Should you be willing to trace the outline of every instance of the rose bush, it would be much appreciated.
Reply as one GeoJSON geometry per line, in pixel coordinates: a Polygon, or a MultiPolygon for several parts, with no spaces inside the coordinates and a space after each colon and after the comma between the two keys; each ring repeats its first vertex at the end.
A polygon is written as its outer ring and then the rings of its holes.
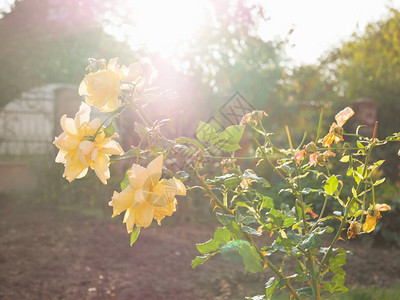
{"type": "Polygon", "coordinates": [[[211,124],[200,122],[196,132],[196,139],[181,137],[171,140],[165,137],[161,131],[166,121],[153,121],[144,109],[150,99],[154,99],[154,89],[149,89],[153,70],[149,65],[135,64],[128,67],[117,65],[114,58],[107,66],[104,60],[91,60],[88,72],[79,89],[81,94],[86,96],[86,102],[105,112],[111,112],[102,124],[97,120],[89,121],[90,108],[84,103],[73,120],[62,116],[61,125],[64,131],[53,143],[61,150],[55,161],[65,164],[65,177],[70,181],[84,176],[90,166],[104,184],[109,177],[108,162],[124,159],[136,159],[121,183],[121,192],[114,192],[110,204],[113,209],[113,217],[125,212],[123,220],[131,237],[131,245],[137,240],[141,228],[149,227],[154,219],[159,223],[166,216],[172,216],[177,204],[176,196],[186,195],[186,190],[198,190],[212,202],[216,216],[221,225],[210,240],[196,245],[200,255],[193,260],[191,267],[195,268],[215,255],[231,249],[240,255],[248,272],[262,272],[266,267],[276,274],[266,282],[264,294],[256,296],[252,299],[271,299],[275,290],[287,288],[292,298],[329,298],[332,294],[346,292],[345,277],[346,250],[335,247],[346,227],[348,239],[372,232],[383,211],[390,210],[390,205],[375,202],[375,188],[385,180],[373,176],[384,161],[372,161],[371,154],[375,148],[390,142],[400,141],[400,132],[381,140],[376,137],[377,123],[372,138],[357,134],[349,134],[357,139],[356,144],[342,143],[348,134],[342,127],[355,112],[348,106],[335,116],[335,121],[324,138],[320,138],[323,114],[321,113],[315,139],[306,142],[307,134],[296,148],[286,126],[288,146],[281,149],[274,144],[271,133],[266,131],[263,124],[268,116],[266,112],[258,111],[245,115],[239,125],[230,126],[219,133],[211,124]],[[142,122],[133,125],[139,137],[139,142],[124,154],[118,143],[114,141],[113,122],[128,106],[132,106],[142,122]],[[271,184],[252,169],[242,170],[237,161],[250,160],[260,168],[267,166],[281,179],[280,190],[273,198],[269,192],[271,184]],[[249,136],[254,138],[254,146],[248,156],[236,156],[235,151],[241,148],[240,142],[247,126],[249,136]],[[163,158],[181,162],[181,171],[174,173],[163,158]],[[346,164],[346,174],[334,174],[331,167],[336,164],[346,164]],[[208,164],[220,163],[221,167],[212,173],[204,171],[208,164]],[[327,202],[337,204],[339,209],[331,213],[326,211],[327,202]],[[265,240],[257,239],[263,235],[273,236],[273,241],[265,244],[265,240]],[[271,257],[277,255],[282,259],[279,267],[273,263],[271,257]],[[289,258],[297,263],[292,270],[285,263],[289,258]],[[328,246],[323,245],[322,238],[329,241],[328,246]],[[342,193],[345,185],[350,194],[342,193]],[[336,221],[335,227],[329,226],[336,221]],[[280,200],[284,196],[287,201],[280,200]]]}

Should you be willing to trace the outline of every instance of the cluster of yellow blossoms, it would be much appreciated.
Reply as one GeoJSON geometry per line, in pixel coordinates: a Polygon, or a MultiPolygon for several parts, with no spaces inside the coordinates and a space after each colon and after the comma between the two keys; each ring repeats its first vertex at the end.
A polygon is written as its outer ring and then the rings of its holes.
{"type": "Polygon", "coordinates": [[[153,218],[159,222],[166,216],[171,216],[176,208],[176,195],[185,195],[186,191],[185,187],[181,181],[175,178],[167,180],[163,179],[160,180],[163,162],[163,156],[161,155],[155,159],[145,168],[137,164],[133,164],[131,170],[128,171],[129,185],[120,193],[115,192],[109,204],[113,207],[113,217],[125,211],[123,222],[126,223],[128,233],[132,232],[134,224],[140,227],[149,227],[153,218]]]}
{"type": "MultiPolygon", "coordinates": [[[[90,166],[104,185],[110,177],[109,165],[111,155],[120,155],[124,153],[119,143],[114,140],[119,135],[113,134],[108,137],[99,119],[90,120],[91,105],[103,112],[114,112],[122,106],[122,92],[126,87],[135,92],[142,90],[146,81],[151,77],[148,65],[134,64],[128,67],[117,65],[117,59],[111,59],[107,65],[94,72],[89,72],[79,86],[79,94],[86,96],[86,103],[82,102],[78,111],[73,119],[63,115],[60,121],[63,133],[55,138],[54,143],[59,150],[56,160],[57,163],[63,163],[65,168],[64,177],[70,182],[75,179],[85,177],[90,166]]],[[[113,208],[113,217],[125,211],[123,222],[126,223],[128,233],[132,232],[134,225],[141,227],[147,227],[151,225],[153,218],[159,222],[166,216],[171,216],[176,209],[176,195],[186,195],[186,188],[181,181],[175,178],[167,180],[161,179],[163,160],[162,153],[148,165],[147,169],[134,163],[128,173],[130,185],[120,193],[115,192],[110,203],[113,208]]],[[[100,62],[96,61],[91,64],[100,62]]]]}
{"type": "Polygon", "coordinates": [[[85,176],[89,167],[93,169],[100,180],[105,184],[110,177],[109,167],[110,155],[122,155],[124,152],[118,143],[111,138],[118,137],[116,133],[106,138],[104,131],[104,127],[102,127],[99,119],[90,120],[90,115],[91,109],[86,103],[82,103],[74,119],[68,118],[64,114],[61,118],[60,123],[64,132],[55,139],[54,143],[59,150],[56,160],[57,163],[63,163],[65,167],[64,176],[70,182],[77,178],[85,176]]]}

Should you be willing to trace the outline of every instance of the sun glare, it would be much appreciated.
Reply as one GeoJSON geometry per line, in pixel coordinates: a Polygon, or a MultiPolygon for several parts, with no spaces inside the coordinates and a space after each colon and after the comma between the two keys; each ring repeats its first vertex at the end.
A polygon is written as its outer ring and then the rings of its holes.
{"type": "Polygon", "coordinates": [[[186,43],[201,25],[204,21],[204,5],[206,1],[190,0],[151,0],[147,1],[135,1],[132,5],[131,19],[133,24],[132,32],[129,34],[132,46],[137,47],[145,46],[149,50],[153,52],[158,52],[160,55],[165,57],[181,53],[186,43]]]}

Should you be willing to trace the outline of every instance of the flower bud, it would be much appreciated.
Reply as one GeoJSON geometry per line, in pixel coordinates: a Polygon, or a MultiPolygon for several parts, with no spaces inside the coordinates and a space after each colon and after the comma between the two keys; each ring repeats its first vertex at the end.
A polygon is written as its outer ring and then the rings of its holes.
{"type": "Polygon", "coordinates": [[[347,235],[349,239],[355,238],[360,232],[361,230],[361,224],[359,222],[355,221],[353,221],[350,225],[347,231],[347,235]]]}
{"type": "Polygon", "coordinates": [[[342,136],[344,132],[343,128],[341,127],[335,127],[333,131],[336,136],[342,136]]]}
{"type": "Polygon", "coordinates": [[[305,150],[307,154],[311,154],[315,153],[315,152],[317,148],[314,142],[311,142],[305,146],[305,150]]]}

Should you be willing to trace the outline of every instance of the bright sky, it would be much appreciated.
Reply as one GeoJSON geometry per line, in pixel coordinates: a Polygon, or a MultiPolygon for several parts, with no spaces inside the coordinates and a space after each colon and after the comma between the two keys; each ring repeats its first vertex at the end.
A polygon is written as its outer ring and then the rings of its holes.
{"type": "MultiPolygon", "coordinates": [[[[252,0],[248,1],[263,3],[266,10],[266,16],[271,18],[260,26],[259,33],[266,41],[278,36],[285,37],[290,30],[295,29],[289,38],[289,45],[286,50],[288,57],[294,60],[295,66],[304,63],[314,63],[320,55],[332,48],[340,45],[341,41],[348,40],[353,32],[362,32],[368,23],[384,18],[388,13],[388,7],[400,8],[400,0],[252,0]]],[[[168,56],[178,48],[182,49],[185,39],[190,39],[191,33],[201,26],[202,20],[202,10],[207,9],[207,1],[201,0],[128,0],[125,5],[137,27],[128,29],[138,45],[146,44],[151,50],[159,51],[163,56],[168,56]],[[159,24],[164,24],[161,28],[159,24]]],[[[0,12],[7,9],[16,0],[0,0],[0,12]]],[[[117,37],[119,33],[113,32],[117,37]]]]}
{"type": "MultiPolygon", "coordinates": [[[[306,63],[314,63],[322,54],[335,46],[339,46],[341,41],[348,40],[353,32],[362,32],[368,23],[379,20],[387,16],[390,7],[400,8],[400,0],[265,0],[248,0],[261,3],[265,6],[265,16],[271,18],[259,27],[259,33],[266,41],[279,36],[284,38],[290,30],[295,29],[289,38],[289,43],[286,49],[287,56],[293,60],[295,65],[306,63]]],[[[137,26],[131,29],[131,35],[136,45],[147,45],[151,50],[159,52],[162,56],[167,57],[174,54],[178,51],[182,51],[186,39],[190,39],[191,33],[201,26],[202,21],[202,10],[207,9],[207,1],[193,0],[149,0],[145,1],[129,1],[131,16],[137,26]],[[163,24],[162,28],[158,24],[163,24]]]]}
{"type": "Polygon", "coordinates": [[[289,39],[289,43],[293,46],[286,49],[287,55],[294,60],[294,64],[307,63],[314,63],[320,55],[331,48],[340,45],[340,41],[348,40],[353,32],[362,32],[367,24],[373,21],[377,21],[385,17],[388,13],[388,6],[400,9],[400,0],[287,0],[265,1],[266,15],[271,18],[260,29],[260,35],[266,39],[271,39],[278,35],[285,36],[292,27],[294,30],[289,39]]]}

